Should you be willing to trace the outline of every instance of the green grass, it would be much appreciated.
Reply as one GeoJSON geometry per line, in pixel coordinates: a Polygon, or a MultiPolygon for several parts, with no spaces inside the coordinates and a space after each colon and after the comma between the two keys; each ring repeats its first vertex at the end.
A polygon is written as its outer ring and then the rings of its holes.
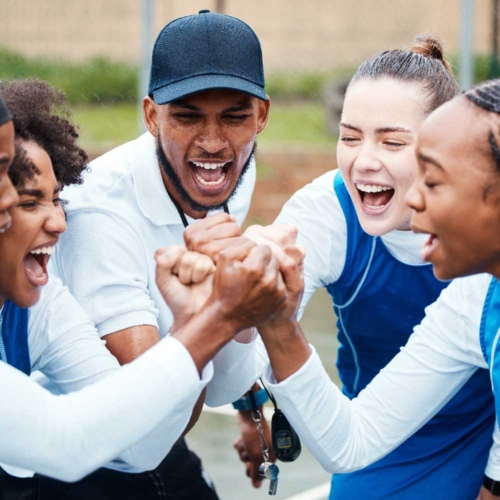
{"type": "Polygon", "coordinates": [[[291,145],[304,146],[330,146],[334,145],[333,138],[327,133],[325,113],[323,106],[319,103],[309,102],[300,102],[292,103],[278,103],[272,104],[269,122],[266,128],[259,137],[259,144],[267,146],[287,146],[291,145]]]}
{"type": "Polygon", "coordinates": [[[139,115],[136,105],[126,104],[117,104],[119,105],[79,106],[73,108],[73,118],[80,125],[81,142],[84,147],[90,149],[103,149],[114,146],[133,139],[137,137],[139,133],[139,115]]]}
{"type": "MultiPolygon", "coordinates": [[[[314,102],[300,102],[298,103],[278,103],[272,106],[269,123],[258,139],[259,146],[270,147],[276,146],[281,147],[295,146],[312,147],[333,147],[335,141],[327,134],[324,112],[322,105],[314,102]]],[[[129,104],[118,104],[114,105],[80,106],[73,107],[73,117],[80,127],[82,145],[86,148],[99,150],[106,149],[135,138],[139,132],[139,116],[137,106],[129,104]]]]}

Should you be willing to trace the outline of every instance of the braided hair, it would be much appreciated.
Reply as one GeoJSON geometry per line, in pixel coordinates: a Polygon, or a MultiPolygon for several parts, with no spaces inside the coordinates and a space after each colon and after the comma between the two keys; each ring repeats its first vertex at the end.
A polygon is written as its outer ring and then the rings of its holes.
{"type": "MultiPolygon", "coordinates": [[[[488,112],[500,114],[500,79],[496,79],[481,83],[465,92],[464,95],[470,102],[488,112]]],[[[497,169],[500,170],[500,149],[494,137],[493,131],[490,131],[488,138],[493,158],[494,158],[497,169]]]]}
{"type": "Polygon", "coordinates": [[[407,50],[389,50],[380,53],[363,62],[356,72],[349,85],[361,79],[367,78],[372,79],[378,79],[386,77],[405,82],[416,82],[422,84],[427,94],[429,102],[426,112],[429,113],[445,102],[458,95],[460,88],[454,77],[451,65],[444,57],[442,43],[438,37],[428,34],[420,34],[415,37],[413,45],[407,50]]]}
{"type": "Polygon", "coordinates": [[[88,158],[86,152],[77,145],[76,141],[79,135],[75,124],[70,121],[70,111],[65,107],[66,99],[64,94],[46,82],[36,79],[21,79],[8,82],[0,80],[0,96],[5,102],[12,116],[15,130],[15,155],[14,160],[9,170],[9,175],[15,187],[21,186],[39,172],[35,165],[31,162],[27,156],[22,143],[26,141],[33,141],[46,151],[50,158],[56,178],[62,187],[70,185],[83,183],[82,174],[86,169],[88,158]]]}

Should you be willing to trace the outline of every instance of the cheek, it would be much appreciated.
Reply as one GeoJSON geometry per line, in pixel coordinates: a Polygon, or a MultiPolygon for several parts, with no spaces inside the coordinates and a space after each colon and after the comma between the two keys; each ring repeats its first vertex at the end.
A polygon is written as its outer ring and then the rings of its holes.
{"type": "MultiPolygon", "coordinates": [[[[354,162],[356,158],[356,152],[353,148],[345,146],[342,142],[339,142],[337,148],[337,163],[338,167],[343,174],[347,173],[354,162]]],[[[346,177],[344,174],[344,180],[346,177]]]]}
{"type": "Polygon", "coordinates": [[[418,165],[415,158],[413,149],[388,157],[383,161],[390,174],[394,179],[399,190],[399,195],[405,196],[415,180],[418,172],[418,165]]]}

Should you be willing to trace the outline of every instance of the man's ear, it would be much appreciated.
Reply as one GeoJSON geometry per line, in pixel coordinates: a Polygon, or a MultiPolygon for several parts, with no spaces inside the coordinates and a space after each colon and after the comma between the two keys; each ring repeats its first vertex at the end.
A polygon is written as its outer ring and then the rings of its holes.
{"type": "Polygon", "coordinates": [[[157,108],[155,103],[151,97],[148,96],[144,97],[142,105],[143,109],[143,118],[145,125],[148,130],[154,137],[158,137],[158,125],[157,108]]]}
{"type": "Polygon", "coordinates": [[[258,111],[257,134],[262,132],[267,124],[269,116],[271,101],[268,95],[267,101],[265,101],[258,99],[259,113],[258,111]]]}

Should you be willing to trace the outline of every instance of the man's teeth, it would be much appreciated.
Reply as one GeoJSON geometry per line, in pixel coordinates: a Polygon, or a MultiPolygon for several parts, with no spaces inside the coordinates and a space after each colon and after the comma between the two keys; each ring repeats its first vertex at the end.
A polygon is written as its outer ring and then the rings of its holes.
{"type": "Polygon", "coordinates": [[[55,250],[55,246],[52,246],[48,247],[44,247],[36,249],[30,252],[32,254],[38,255],[39,254],[46,254],[51,255],[53,254],[55,250]]]}
{"type": "Polygon", "coordinates": [[[194,162],[192,162],[195,166],[209,170],[212,170],[223,167],[226,163],[227,162],[221,163],[201,163],[192,161],[194,162]]]}
{"type": "Polygon", "coordinates": [[[222,184],[226,177],[226,173],[222,173],[218,180],[214,181],[207,181],[197,174],[195,174],[199,182],[204,185],[209,186],[214,186],[222,184]]]}
{"type": "Polygon", "coordinates": [[[394,189],[388,186],[370,185],[360,184],[356,184],[357,189],[361,190],[360,191],[373,193],[374,192],[381,192],[394,189]]]}

